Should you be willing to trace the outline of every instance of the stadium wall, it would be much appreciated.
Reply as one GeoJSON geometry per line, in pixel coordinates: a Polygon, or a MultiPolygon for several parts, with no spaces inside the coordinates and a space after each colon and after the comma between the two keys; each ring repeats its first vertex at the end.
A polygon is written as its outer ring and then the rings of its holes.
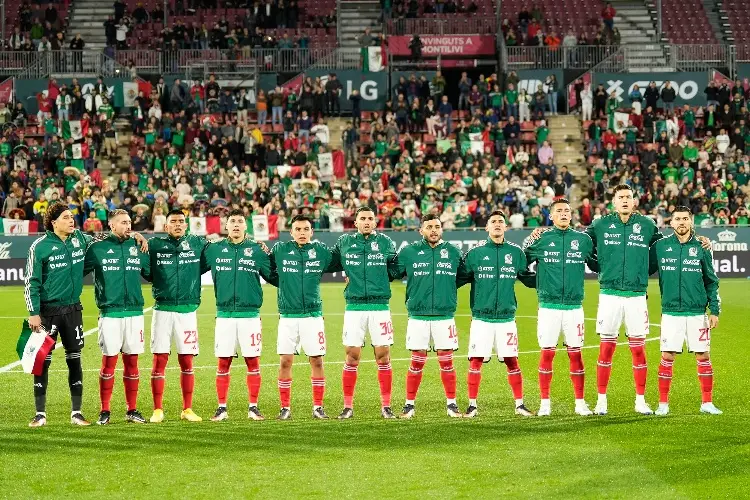
{"type": "MultiPolygon", "coordinates": [[[[733,228],[700,228],[699,233],[714,240],[714,266],[719,278],[750,278],[750,227],[733,228]]],[[[17,285],[23,284],[27,253],[36,236],[0,236],[0,286],[17,285]]],[[[487,237],[483,231],[449,231],[444,233],[444,240],[448,241],[464,252],[471,248],[487,237]]],[[[394,240],[398,249],[417,240],[420,235],[416,232],[388,232],[387,234],[394,240]]],[[[343,233],[333,232],[317,232],[315,238],[332,247],[343,233]]],[[[506,233],[507,240],[519,245],[530,234],[530,230],[512,230],[506,233]]],[[[324,281],[342,282],[344,277],[339,273],[326,276],[324,281]]],[[[280,239],[287,242],[291,236],[287,233],[283,233],[280,239]]],[[[203,284],[210,284],[210,275],[204,277],[203,284]]],[[[589,273],[588,278],[596,278],[595,273],[589,273]]],[[[89,276],[87,283],[91,283],[89,276]]]]}

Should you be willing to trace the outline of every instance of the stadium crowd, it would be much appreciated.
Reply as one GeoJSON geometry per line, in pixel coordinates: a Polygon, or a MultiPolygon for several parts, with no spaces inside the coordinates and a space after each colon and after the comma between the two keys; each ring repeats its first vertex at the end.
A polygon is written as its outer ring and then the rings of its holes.
{"type": "Polygon", "coordinates": [[[747,78],[734,82],[711,81],[705,89],[707,107],[675,106],[677,94],[668,81],[659,89],[653,81],[645,90],[634,87],[623,103],[613,94],[608,96],[602,85],[592,89],[578,82],[583,108],[584,127],[593,185],[588,199],[584,201],[580,214],[581,222],[585,224],[600,216],[611,200],[610,189],[619,183],[628,183],[634,187],[642,214],[651,216],[661,226],[668,222],[670,210],[679,205],[691,207],[699,226],[735,224],[748,225],[748,197],[750,193],[750,136],[746,103],[750,95],[750,84],[747,78]]]}

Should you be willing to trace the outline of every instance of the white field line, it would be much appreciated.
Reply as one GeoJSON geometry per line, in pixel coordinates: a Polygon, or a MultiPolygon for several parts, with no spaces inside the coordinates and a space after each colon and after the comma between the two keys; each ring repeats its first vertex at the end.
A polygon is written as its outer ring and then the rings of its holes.
{"type": "MultiPolygon", "coordinates": [[[[0,368],[0,374],[7,373],[23,374],[23,371],[13,370],[21,365],[19,360],[15,362],[0,368]]],[[[199,370],[216,369],[216,365],[194,366],[193,370],[199,370]]],[[[345,361],[325,361],[324,365],[343,365],[345,361]]],[[[411,358],[392,358],[390,362],[397,362],[410,361],[411,358]]],[[[539,353],[539,350],[531,350],[529,351],[519,351],[519,355],[539,353]]],[[[267,363],[259,365],[262,367],[277,367],[279,363],[267,363]]],[[[590,345],[584,346],[583,349],[589,349],[598,348],[599,344],[590,345]]],[[[234,363],[232,368],[237,369],[246,369],[240,364],[234,363]]],[[[49,369],[50,372],[67,372],[67,369],[49,369]]],[[[361,360],[359,364],[368,363],[374,363],[374,359],[361,360]]],[[[538,316],[524,316],[522,315],[515,318],[534,319],[538,316]]],[[[100,372],[99,368],[94,369],[84,369],[83,372],[100,372]]],[[[646,338],[646,342],[658,341],[659,337],[646,338]]],[[[84,335],[89,335],[98,329],[92,329],[84,332],[84,335]]],[[[178,366],[166,367],[167,370],[179,370],[178,366]]],[[[393,313],[392,316],[406,316],[406,313],[393,313]]],[[[471,317],[471,315],[465,314],[459,314],[455,317],[471,317]]],[[[151,367],[145,368],[141,366],[140,371],[150,371],[151,367]]],[[[628,345],[628,341],[624,342],[619,342],[618,345],[628,345]]],[[[593,318],[585,318],[586,321],[597,321],[593,318]]],[[[657,323],[650,323],[650,326],[661,326],[657,323]]],[[[330,315],[343,315],[343,313],[328,314],[330,315]]],[[[143,311],[147,312],[153,308],[149,308],[143,311]]],[[[297,363],[305,366],[305,363],[297,363]]],[[[118,367],[118,371],[122,371],[118,367]]],[[[148,354],[143,355],[148,357],[148,354]]]]}

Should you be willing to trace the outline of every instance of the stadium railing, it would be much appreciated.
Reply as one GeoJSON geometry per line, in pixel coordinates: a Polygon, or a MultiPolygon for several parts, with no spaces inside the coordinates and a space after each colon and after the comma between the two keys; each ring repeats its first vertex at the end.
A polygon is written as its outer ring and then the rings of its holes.
{"type": "Polygon", "coordinates": [[[443,18],[388,19],[384,27],[387,35],[465,35],[495,35],[497,26],[496,18],[491,16],[483,17],[478,16],[476,17],[453,17],[449,19],[443,18]]]}

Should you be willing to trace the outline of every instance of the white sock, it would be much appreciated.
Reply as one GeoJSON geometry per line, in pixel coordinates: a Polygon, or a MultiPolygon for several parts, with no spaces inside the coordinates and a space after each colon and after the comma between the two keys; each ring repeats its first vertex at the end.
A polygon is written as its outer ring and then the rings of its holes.
{"type": "Polygon", "coordinates": [[[415,400],[406,400],[405,403],[405,405],[410,405],[414,406],[415,404],[415,400]]]}
{"type": "Polygon", "coordinates": [[[598,397],[597,402],[606,404],[607,402],[607,395],[606,393],[604,394],[598,394],[598,397]]]}
{"type": "Polygon", "coordinates": [[[456,399],[447,399],[447,405],[456,404],[456,399]]]}
{"type": "Polygon", "coordinates": [[[226,409],[226,404],[219,404],[218,406],[219,408],[223,408],[226,409]]]}
{"type": "Polygon", "coordinates": [[[645,395],[636,395],[635,402],[637,404],[646,404],[645,397],[645,395]]]}
{"type": "Polygon", "coordinates": [[[660,402],[659,405],[659,407],[668,407],[669,405],[668,403],[660,402]]]}
{"type": "Polygon", "coordinates": [[[550,406],[551,404],[551,403],[550,399],[541,399],[540,406],[550,406]]]}
{"type": "Polygon", "coordinates": [[[472,406],[477,407],[477,400],[475,399],[469,399],[469,406],[472,406]]]}
{"type": "Polygon", "coordinates": [[[524,400],[522,398],[520,399],[515,399],[515,403],[516,407],[522,406],[524,404],[524,400]]]}
{"type": "Polygon", "coordinates": [[[42,416],[46,417],[46,412],[39,412],[35,413],[38,415],[42,415],[42,416]]]}
{"type": "Polygon", "coordinates": [[[575,404],[576,406],[580,405],[584,405],[586,404],[584,399],[575,399],[575,404]]]}

